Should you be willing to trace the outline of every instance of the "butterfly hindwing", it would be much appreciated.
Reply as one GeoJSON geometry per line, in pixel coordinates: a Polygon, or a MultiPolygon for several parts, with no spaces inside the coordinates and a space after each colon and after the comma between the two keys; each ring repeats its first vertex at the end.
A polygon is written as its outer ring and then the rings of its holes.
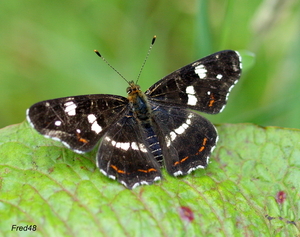
{"type": "Polygon", "coordinates": [[[126,97],[107,95],[87,95],[83,96],[78,96],[68,97],[44,101],[35,104],[27,110],[27,118],[30,123],[38,132],[47,137],[60,141],[73,150],[79,153],[86,152],[92,149],[97,143],[110,126],[111,126],[126,112],[128,101],[126,97]]]}
{"type": "Polygon", "coordinates": [[[177,70],[162,79],[149,88],[145,93],[149,98],[151,100],[169,105],[184,107],[212,114],[221,112],[226,103],[228,95],[231,89],[238,80],[241,73],[241,59],[238,52],[230,50],[224,50],[208,56],[196,61],[177,70]]]}
{"type": "Polygon", "coordinates": [[[191,111],[179,108],[160,106],[158,104],[153,112],[154,126],[159,138],[166,168],[169,173],[175,176],[180,175],[185,175],[198,168],[205,168],[208,164],[209,157],[217,141],[217,131],[210,121],[196,113],[191,111]]]}
{"type": "Polygon", "coordinates": [[[131,189],[143,184],[151,184],[155,181],[161,179],[161,173],[160,166],[154,157],[147,143],[145,142],[147,138],[147,134],[144,129],[134,117],[130,115],[127,115],[120,120],[112,127],[108,131],[103,138],[97,154],[97,165],[101,172],[112,179],[116,179],[127,187],[131,189]]]}

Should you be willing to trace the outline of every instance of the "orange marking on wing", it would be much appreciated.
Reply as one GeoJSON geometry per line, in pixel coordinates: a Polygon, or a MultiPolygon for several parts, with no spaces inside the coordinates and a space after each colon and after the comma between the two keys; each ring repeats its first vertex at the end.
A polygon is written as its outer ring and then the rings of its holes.
{"type": "MultiPolygon", "coordinates": [[[[202,145],[199,149],[197,153],[194,155],[199,155],[199,152],[201,152],[205,149],[205,145],[206,145],[208,139],[206,138],[204,138],[202,144],[202,145]]],[[[184,158],[180,160],[175,162],[174,165],[175,166],[183,162],[189,158],[189,156],[188,156],[184,157],[184,158]]]]}
{"type": "Polygon", "coordinates": [[[189,158],[189,156],[187,156],[185,157],[179,161],[175,162],[174,165],[177,165],[183,162],[189,158]]]}
{"type": "MultiPolygon", "coordinates": [[[[203,141],[202,145],[199,149],[198,152],[201,152],[205,149],[205,145],[206,145],[208,139],[206,138],[204,138],[203,141]]],[[[198,155],[199,153],[196,154],[198,155]]]]}
{"type": "Polygon", "coordinates": [[[211,96],[210,94],[211,99],[208,106],[211,107],[212,107],[215,101],[215,99],[212,93],[211,96]]]}
{"type": "Polygon", "coordinates": [[[201,147],[200,148],[198,151],[201,152],[206,148],[203,146],[201,147]]]}
{"type": "Polygon", "coordinates": [[[156,169],[152,168],[151,168],[147,170],[138,169],[139,172],[150,173],[148,172],[158,171],[156,169]]]}
{"type": "Polygon", "coordinates": [[[88,143],[88,140],[85,139],[80,137],[79,140],[80,142],[84,143],[88,143]]]}
{"type": "Polygon", "coordinates": [[[112,165],[110,165],[113,169],[119,173],[125,174],[126,172],[122,170],[119,170],[116,166],[112,165]]]}
{"type": "Polygon", "coordinates": [[[88,140],[81,137],[79,133],[76,133],[78,141],[84,143],[88,143],[89,141],[88,140]]]}

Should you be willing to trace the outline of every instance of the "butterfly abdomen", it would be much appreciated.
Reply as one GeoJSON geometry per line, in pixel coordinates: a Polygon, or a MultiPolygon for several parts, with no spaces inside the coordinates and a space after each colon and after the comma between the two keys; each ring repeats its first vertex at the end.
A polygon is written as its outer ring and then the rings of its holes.
{"type": "Polygon", "coordinates": [[[149,146],[151,152],[155,159],[160,165],[162,168],[163,164],[163,159],[161,147],[158,140],[157,136],[154,132],[151,126],[147,127],[145,127],[145,131],[147,136],[146,140],[149,146]]]}

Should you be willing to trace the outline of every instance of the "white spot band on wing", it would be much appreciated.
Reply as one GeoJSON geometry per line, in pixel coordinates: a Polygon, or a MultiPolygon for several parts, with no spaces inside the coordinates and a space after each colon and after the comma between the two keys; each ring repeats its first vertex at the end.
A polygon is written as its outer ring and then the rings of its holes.
{"type": "Polygon", "coordinates": [[[74,116],[76,115],[76,111],[77,105],[72,101],[67,101],[67,103],[66,101],[64,105],[65,107],[65,112],[70,116],[74,116]]]}
{"type": "Polygon", "coordinates": [[[91,130],[98,134],[102,131],[102,127],[100,126],[96,120],[97,120],[96,116],[93,114],[89,114],[87,118],[88,118],[88,122],[92,124],[91,130]]]}
{"type": "Polygon", "coordinates": [[[188,100],[187,104],[190,105],[196,105],[197,103],[197,99],[195,95],[196,92],[195,91],[193,86],[188,86],[186,89],[187,97],[188,95],[188,100]]]}
{"type": "Polygon", "coordinates": [[[203,64],[201,64],[195,67],[195,72],[199,77],[200,79],[204,79],[206,76],[207,71],[203,64]]]}

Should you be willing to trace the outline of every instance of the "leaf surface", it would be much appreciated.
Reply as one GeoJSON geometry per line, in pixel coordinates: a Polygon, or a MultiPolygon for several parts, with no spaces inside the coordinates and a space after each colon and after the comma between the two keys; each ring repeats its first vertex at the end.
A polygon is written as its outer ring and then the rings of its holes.
{"type": "Polygon", "coordinates": [[[0,130],[0,236],[12,235],[21,236],[25,231],[11,231],[13,225],[22,226],[36,225],[37,231],[26,233],[35,236],[82,236],[87,233],[93,236],[294,236],[299,235],[300,159],[300,131],[296,129],[287,129],[276,127],[260,127],[250,124],[224,124],[217,126],[220,138],[209,165],[205,170],[198,170],[185,177],[171,177],[164,171],[164,180],[149,186],[142,186],[130,191],[117,182],[106,177],[100,173],[95,164],[96,150],[83,155],[76,154],[64,147],[59,143],[42,137],[25,122],[20,124],[10,126],[0,130]]]}

